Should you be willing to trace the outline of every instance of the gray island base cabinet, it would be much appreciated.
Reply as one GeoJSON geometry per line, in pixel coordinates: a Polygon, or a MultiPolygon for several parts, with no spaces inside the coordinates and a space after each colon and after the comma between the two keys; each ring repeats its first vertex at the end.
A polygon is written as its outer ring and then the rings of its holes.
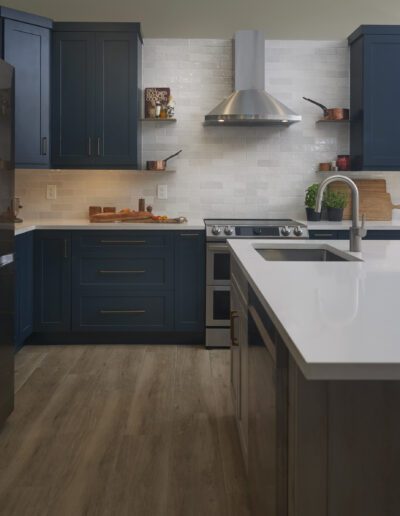
{"type": "MultiPolygon", "coordinates": [[[[244,457],[247,462],[249,484],[253,516],[398,516],[400,512],[400,410],[400,381],[319,381],[306,379],[286,347],[283,339],[250,286],[245,284],[244,290],[248,292],[248,332],[244,343],[248,350],[248,361],[241,367],[248,368],[246,389],[247,399],[241,403],[247,406],[248,439],[244,451],[244,457]]],[[[243,414],[237,411],[238,426],[243,425],[243,414]]],[[[233,257],[232,269],[241,268],[233,257]]],[[[240,340],[231,345],[241,347],[240,340]]],[[[242,318],[241,325],[247,320],[242,318]]]]}

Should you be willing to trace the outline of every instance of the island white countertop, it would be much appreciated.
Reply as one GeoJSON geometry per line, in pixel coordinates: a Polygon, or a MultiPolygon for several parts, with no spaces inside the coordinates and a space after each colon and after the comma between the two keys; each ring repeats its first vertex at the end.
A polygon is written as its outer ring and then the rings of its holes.
{"type": "Polygon", "coordinates": [[[228,241],[248,280],[306,378],[325,380],[387,380],[391,379],[400,380],[400,241],[362,241],[362,253],[351,253],[364,261],[342,262],[285,262],[267,261],[257,252],[256,248],[296,246],[319,247],[348,252],[349,241],[319,241],[245,240],[236,239],[228,241]]]}
{"type": "Polygon", "coordinates": [[[15,223],[15,235],[19,235],[36,229],[41,230],[184,230],[204,230],[205,227],[203,219],[188,219],[188,222],[179,224],[153,223],[91,223],[85,219],[63,219],[61,220],[27,220],[21,223],[15,223]]]}

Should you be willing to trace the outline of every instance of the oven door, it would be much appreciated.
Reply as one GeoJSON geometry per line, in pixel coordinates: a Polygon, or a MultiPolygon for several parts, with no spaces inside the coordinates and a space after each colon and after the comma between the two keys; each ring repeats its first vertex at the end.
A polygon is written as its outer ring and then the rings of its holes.
{"type": "Polygon", "coordinates": [[[230,286],[207,286],[206,297],[206,323],[207,327],[230,327],[230,286]]]}
{"type": "Polygon", "coordinates": [[[207,261],[206,265],[207,277],[207,285],[230,285],[230,254],[228,245],[225,243],[207,243],[207,261]]]}

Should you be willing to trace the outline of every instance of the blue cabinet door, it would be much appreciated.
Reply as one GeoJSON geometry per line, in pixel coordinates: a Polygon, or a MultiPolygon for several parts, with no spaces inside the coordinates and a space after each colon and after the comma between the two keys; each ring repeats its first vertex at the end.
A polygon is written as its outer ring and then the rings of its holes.
{"type": "Polygon", "coordinates": [[[102,166],[120,166],[138,168],[138,126],[139,122],[138,103],[138,54],[141,45],[137,33],[131,32],[105,32],[96,34],[96,163],[102,166]]]}
{"type": "Polygon", "coordinates": [[[53,79],[52,88],[53,98],[52,147],[52,160],[53,166],[61,168],[73,168],[79,166],[92,166],[96,156],[95,125],[95,32],[54,32],[53,37],[53,79]]]}
{"type": "Polygon", "coordinates": [[[364,156],[363,169],[372,170],[400,169],[400,150],[398,128],[400,116],[400,104],[398,100],[400,88],[400,35],[393,35],[366,36],[364,44],[365,59],[364,78],[364,156]]]}
{"type": "Polygon", "coordinates": [[[139,125],[141,48],[140,29],[137,24],[67,23],[57,23],[55,27],[53,42],[53,75],[52,88],[54,109],[53,113],[52,160],[53,166],[61,168],[137,168],[139,164],[139,154],[140,144],[139,125]]]}
{"type": "Polygon", "coordinates": [[[36,231],[34,245],[34,264],[35,286],[34,323],[35,331],[43,332],[50,331],[66,331],[71,329],[71,239],[70,232],[50,230],[48,231],[36,231]]]}
{"type": "Polygon", "coordinates": [[[15,298],[16,302],[15,307],[15,339],[16,349],[20,348],[33,331],[33,306],[34,284],[33,261],[33,232],[29,232],[16,237],[16,246],[15,250],[16,264],[16,294],[15,298]]]}
{"type": "Polygon", "coordinates": [[[50,29],[9,19],[4,19],[4,59],[15,67],[15,154],[16,166],[22,168],[47,168],[50,163],[50,148],[49,144],[50,130],[50,29]]]}
{"type": "Polygon", "coordinates": [[[400,86],[400,26],[384,26],[364,25],[355,31],[349,38],[351,61],[350,72],[351,76],[350,93],[350,116],[351,120],[350,135],[350,151],[353,170],[400,170],[400,151],[398,129],[398,122],[400,114],[400,105],[398,101],[400,86]]]}
{"type": "Polygon", "coordinates": [[[181,331],[203,331],[205,326],[205,240],[204,231],[180,231],[175,234],[175,306],[175,329],[181,331]]]}

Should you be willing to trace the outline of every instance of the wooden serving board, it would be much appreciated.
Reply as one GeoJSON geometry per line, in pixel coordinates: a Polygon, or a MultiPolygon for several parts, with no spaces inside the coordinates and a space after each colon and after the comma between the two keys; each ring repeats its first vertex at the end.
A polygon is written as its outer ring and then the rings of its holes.
{"type": "Polygon", "coordinates": [[[181,218],[171,218],[160,220],[156,220],[149,218],[144,219],[136,218],[111,219],[102,220],[97,218],[91,218],[90,221],[92,223],[136,223],[141,224],[145,223],[164,224],[178,224],[182,223],[187,222],[187,219],[182,220],[181,218]]]}
{"type": "MultiPolygon", "coordinates": [[[[354,181],[358,187],[360,195],[360,214],[364,214],[368,220],[392,220],[392,205],[390,197],[386,190],[386,179],[355,179],[354,181]]],[[[348,195],[348,206],[344,209],[343,218],[345,220],[351,220],[352,205],[350,188],[342,182],[334,182],[328,187],[333,190],[344,192],[348,195]]]]}

